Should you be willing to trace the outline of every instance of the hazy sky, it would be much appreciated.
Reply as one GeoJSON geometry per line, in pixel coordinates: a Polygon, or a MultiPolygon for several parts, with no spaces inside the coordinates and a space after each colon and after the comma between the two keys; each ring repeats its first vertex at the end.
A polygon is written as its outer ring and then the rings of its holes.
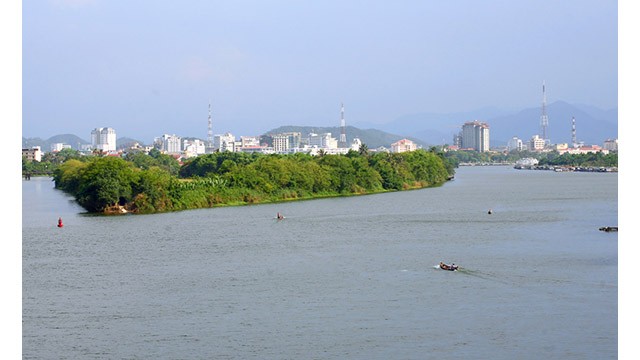
{"type": "Polygon", "coordinates": [[[367,1],[208,1],[43,0],[22,2],[22,136],[47,138],[56,134],[73,133],[88,141],[93,127],[113,127],[120,137],[132,137],[147,143],[164,133],[207,138],[208,101],[212,102],[213,134],[230,131],[235,135],[257,135],[281,125],[337,126],[340,122],[340,103],[344,101],[346,124],[389,122],[403,115],[423,112],[450,113],[492,107],[511,109],[540,106],[542,80],[546,82],[548,103],[558,100],[610,109],[618,104],[618,2],[606,0],[576,0],[554,1],[535,0],[367,1]]]}

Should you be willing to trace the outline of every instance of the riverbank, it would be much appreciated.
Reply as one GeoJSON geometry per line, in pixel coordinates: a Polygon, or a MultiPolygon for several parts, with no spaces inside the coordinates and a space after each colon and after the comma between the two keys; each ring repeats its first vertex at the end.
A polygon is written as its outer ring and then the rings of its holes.
{"type": "Polygon", "coordinates": [[[560,172],[614,172],[618,172],[618,167],[590,167],[570,166],[548,165],[515,165],[514,168],[520,170],[542,170],[560,172]]]}

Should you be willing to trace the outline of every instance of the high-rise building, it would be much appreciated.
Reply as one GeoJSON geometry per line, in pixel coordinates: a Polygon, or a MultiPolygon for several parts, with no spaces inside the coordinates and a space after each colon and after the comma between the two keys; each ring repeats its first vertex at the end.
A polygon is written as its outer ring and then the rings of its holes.
{"type": "Polygon", "coordinates": [[[92,147],[95,149],[106,151],[116,151],[116,133],[114,129],[106,127],[107,128],[97,128],[91,131],[92,147]]]}
{"type": "Polygon", "coordinates": [[[182,152],[182,140],[179,136],[175,135],[164,134],[159,140],[158,143],[161,144],[161,151],[171,154],[176,154],[182,152]]]}
{"type": "Polygon", "coordinates": [[[522,140],[515,136],[508,141],[507,146],[507,150],[510,151],[514,150],[519,151],[523,150],[523,144],[522,140]]]}
{"type": "Polygon", "coordinates": [[[544,139],[538,135],[534,135],[531,139],[529,143],[529,150],[532,151],[540,151],[544,149],[546,144],[546,143],[545,139],[544,139]]]}
{"type": "Polygon", "coordinates": [[[604,141],[603,146],[604,149],[610,151],[618,151],[618,139],[608,139],[604,141]]]}
{"type": "Polygon", "coordinates": [[[461,140],[461,148],[473,149],[480,152],[484,152],[489,151],[490,146],[489,133],[489,125],[485,123],[475,120],[477,121],[468,122],[462,125],[461,140]]]}

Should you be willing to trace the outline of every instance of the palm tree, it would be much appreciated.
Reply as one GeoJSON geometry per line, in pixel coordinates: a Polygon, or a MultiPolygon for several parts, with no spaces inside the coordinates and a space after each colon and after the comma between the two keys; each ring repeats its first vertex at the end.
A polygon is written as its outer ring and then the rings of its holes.
{"type": "Polygon", "coordinates": [[[368,146],[366,144],[362,143],[360,146],[358,151],[360,155],[365,156],[367,156],[369,152],[368,146]]]}

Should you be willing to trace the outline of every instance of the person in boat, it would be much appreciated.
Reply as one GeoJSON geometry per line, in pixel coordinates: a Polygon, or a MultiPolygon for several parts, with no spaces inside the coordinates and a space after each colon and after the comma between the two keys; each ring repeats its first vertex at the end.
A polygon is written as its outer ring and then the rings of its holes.
{"type": "Polygon", "coordinates": [[[284,218],[283,215],[281,215],[278,211],[277,215],[277,219],[281,220],[282,219],[284,218]]]}

